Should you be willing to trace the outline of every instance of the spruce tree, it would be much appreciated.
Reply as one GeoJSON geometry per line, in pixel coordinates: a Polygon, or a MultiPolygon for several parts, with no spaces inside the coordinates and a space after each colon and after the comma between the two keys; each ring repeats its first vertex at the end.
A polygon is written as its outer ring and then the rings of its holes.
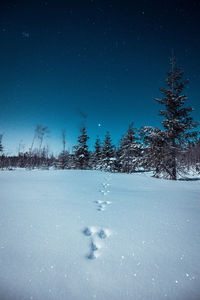
{"type": "Polygon", "coordinates": [[[111,137],[109,132],[107,132],[105,138],[104,143],[102,149],[102,169],[106,170],[107,171],[114,171],[115,165],[115,148],[112,144],[112,142],[111,137]]]}
{"type": "Polygon", "coordinates": [[[86,127],[84,126],[80,129],[81,133],[79,137],[78,138],[78,145],[76,146],[74,146],[75,151],[74,156],[75,163],[75,167],[79,169],[88,169],[89,164],[89,160],[90,154],[88,150],[88,147],[87,142],[89,138],[86,131],[86,127]]]}
{"type": "Polygon", "coordinates": [[[165,141],[168,146],[168,160],[167,158],[168,165],[166,165],[167,174],[170,179],[175,180],[177,179],[177,174],[178,168],[177,161],[177,157],[187,143],[196,136],[196,132],[192,131],[196,126],[190,114],[193,109],[190,107],[184,107],[185,101],[187,97],[181,93],[188,82],[188,80],[183,80],[183,71],[176,65],[176,61],[173,56],[170,63],[172,69],[167,73],[168,75],[166,80],[167,88],[160,89],[164,97],[160,99],[154,99],[159,103],[164,106],[164,110],[160,110],[160,115],[164,117],[162,124],[165,130],[165,141]]]}
{"type": "Polygon", "coordinates": [[[70,154],[66,151],[63,150],[59,155],[58,158],[57,168],[64,170],[65,169],[69,169],[70,165],[70,154]]]}
{"type": "Polygon", "coordinates": [[[119,143],[118,147],[116,151],[116,155],[115,168],[117,172],[123,172],[122,167],[122,156],[123,154],[122,143],[124,136],[125,135],[123,135],[120,140],[119,143]]]}
{"type": "Polygon", "coordinates": [[[102,151],[101,142],[98,136],[97,137],[94,148],[95,148],[95,150],[93,154],[92,162],[92,166],[93,168],[98,170],[101,169],[102,157],[102,151]]]}
{"type": "Polygon", "coordinates": [[[120,145],[117,152],[118,159],[117,160],[117,165],[121,172],[131,173],[135,171],[139,164],[139,159],[141,155],[141,146],[136,136],[135,132],[133,128],[133,123],[131,123],[125,135],[121,138],[120,145]]]}
{"type": "Polygon", "coordinates": [[[154,172],[154,176],[157,177],[161,174],[168,174],[168,169],[170,165],[170,161],[168,161],[169,157],[169,150],[165,135],[165,132],[159,129],[160,128],[155,128],[147,126],[145,126],[140,129],[140,140],[141,138],[144,149],[143,147],[143,153],[141,161],[141,166],[146,170],[153,170],[154,172]]]}

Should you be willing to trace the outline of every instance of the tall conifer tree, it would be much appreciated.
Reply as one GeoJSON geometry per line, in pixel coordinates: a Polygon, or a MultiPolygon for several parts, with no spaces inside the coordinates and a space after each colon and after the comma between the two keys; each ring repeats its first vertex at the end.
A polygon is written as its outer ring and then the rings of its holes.
{"type": "Polygon", "coordinates": [[[79,137],[78,138],[78,145],[76,146],[74,146],[75,151],[74,155],[75,163],[76,168],[81,169],[88,169],[89,164],[89,160],[90,154],[89,154],[87,142],[89,138],[86,131],[86,127],[84,125],[81,129],[81,133],[79,137]]]}
{"type": "Polygon", "coordinates": [[[164,117],[162,124],[165,130],[165,140],[168,146],[168,159],[169,165],[165,167],[167,167],[167,172],[170,179],[175,180],[177,179],[177,169],[178,171],[177,158],[178,154],[188,142],[190,140],[196,136],[196,132],[192,131],[196,126],[190,114],[193,109],[190,107],[184,107],[185,101],[187,97],[181,93],[188,82],[188,80],[183,80],[183,71],[176,65],[176,61],[173,56],[170,63],[171,67],[166,80],[167,88],[160,89],[164,97],[160,99],[154,99],[159,103],[164,106],[164,110],[160,110],[160,115],[164,117]]]}
{"type": "Polygon", "coordinates": [[[131,173],[135,171],[137,166],[139,165],[139,160],[141,153],[141,146],[137,138],[136,137],[135,131],[133,127],[133,123],[131,123],[126,133],[122,138],[117,152],[118,159],[117,160],[117,165],[121,172],[131,173]]]}
{"type": "Polygon", "coordinates": [[[103,169],[108,171],[112,171],[114,170],[115,162],[115,148],[112,144],[112,142],[111,137],[109,132],[107,132],[105,138],[102,150],[102,167],[103,169]]]}
{"type": "Polygon", "coordinates": [[[102,160],[102,151],[101,142],[98,136],[97,137],[95,144],[95,150],[93,154],[92,163],[94,169],[99,169],[101,168],[102,160]]]}

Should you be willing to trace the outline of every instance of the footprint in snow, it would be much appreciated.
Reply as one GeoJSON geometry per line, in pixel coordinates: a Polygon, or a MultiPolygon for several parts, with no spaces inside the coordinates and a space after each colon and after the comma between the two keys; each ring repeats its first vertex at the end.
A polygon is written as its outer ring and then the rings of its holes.
{"type": "Polygon", "coordinates": [[[105,188],[109,187],[111,185],[108,183],[102,183],[102,186],[105,188]]]}
{"type": "Polygon", "coordinates": [[[110,236],[111,233],[110,232],[108,229],[102,229],[98,232],[98,236],[102,239],[104,239],[110,236]]]}
{"type": "Polygon", "coordinates": [[[101,202],[97,209],[99,211],[104,211],[106,208],[106,206],[111,204],[113,202],[109,201],[103,201],[105,202],[101,202]]]}
{"type": "Polygon", "coordinates": [[[105,239],[111,235],[109,234],[111,234],[109,229],[101,229],[97,230],[97,228],[92,226],[93,227],[86,227],[83,231],[84,235],[88,236],[88,237],[90,236],[91,238],[89,247],[90,249],[89,255],[87,255],[87,258],[92,260],[95,259],[100,256],[100,250],[102,247],[101,239],[105,239]]]}
{"type": "Polygon", "coordinates": [[[105,196],[109,193],[111,192],[108,190],[100,190],[101,193],[105,196]]]}
{"type": "Polygon", "coordinates": [[[93,202],[96,202],[94,203],[101,204],[105,202],[102,200],[97,200],[93,202]]]}
{"type": "Polygon", "coordinates": [[[91,260],[93,260],[99,257],[100,255],[101,254],[97,251],[92,251],[88,254],[90,255],[87,255],[87,258],[91,260]]]}
{"type": "Polygon", "coordinates": [[[97,232],[97,229],[94,227],[87,227],[83,230],[83,234],[86,236],[90,236],[97,232]]]}
{"type": "Polygon", "coordinates": [[[99,250],[101,247],[101,245],[96,241],[92,240],[90,246],[90,252],[88,256],[86,257],[89,259],[95,259],[100,256],[99,250]]]}
{"type": "Polygon", "coordinates": [[[106,206],[111,204],[113,202],[106,200],[108,201],[98,200],[97,201],[93,201],[98,204],[99,204],[98,208],[96,209],[99,211],[104,211],[106,208],[106,206]]]}
{"type": "Polygon", "coordinates": [[[99,205],[100,206],[96,209],[99,211],[104,211],[105,209],[105,205],[101,205],[103,204],[99,205]]]}
{"type": "Polygon", "coordinates": [[[105,201],[104,203],[108,205],[109,205],[113,202],[109,201],[105,201]]]}
{"type": "Polygon", "coordinates": [[[100,243],[99,243],[96,241],[92,240],[91,242],[90,249],[91,247],[91,251],[96,251],[100,249],[101,247],[100,243]]]}

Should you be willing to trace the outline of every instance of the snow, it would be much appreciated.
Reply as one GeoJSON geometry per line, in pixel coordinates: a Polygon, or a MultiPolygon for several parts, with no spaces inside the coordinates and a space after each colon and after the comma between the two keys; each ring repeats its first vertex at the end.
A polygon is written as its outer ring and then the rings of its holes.
{"type": "Polygon", "coordinates": [[[152,178],[148,173],[124,174],[112,174],[95,171],[78,171],[74,170],[56,171],[36,171],[16,170],[16,171],[0,171],[0,299],[4,300],[45,299],[59,300],[63,299],[78,300],[99,299],[103,300],[122,299],[153,299],[157,300],[168,299],[200,299],[200,270],[199,266],[200,258],[200,187],[199,180],[190,180],[170,181],[152,178]],[[105,209],[99,211],[100,206],[105,209]]]}

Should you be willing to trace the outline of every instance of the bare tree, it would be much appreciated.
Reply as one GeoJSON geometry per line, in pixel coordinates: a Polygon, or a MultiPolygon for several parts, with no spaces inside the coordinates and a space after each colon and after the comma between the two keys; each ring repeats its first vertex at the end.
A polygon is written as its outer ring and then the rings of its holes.
{"type": "Polygon", "coordinates": [[[66,148],[66,132],[65,128],[62,132],[62,138],[63,148],[63,152],[65,152],[66,148]]]}
{"type": "Polygon", "coordinates": [[[3,135],[1,133],[0,135],[0,152],[3,152],[2,139],[3,135]]]}
{"type": "Polygon", "coordinates": [[[38,127],[41,125],[37,125],[34,131],[34,134],[32,142],[30,149],[30,154],[32,154],[34,144],[37,137],[38,127]]]}
{"type": "Polygon", "coordinates": [[[41,153],[42,143],[43,145],[44,138],[49,132],[49,130],[47,126],[43,127],[42,125],[38,125],[37,136],[39,140],[39,154],[41,153]]]}
{"type": "Polygon", "coordinates": [[[42,146],[44,139],[44,137],[48,135],[49,131],[48,127],[47,126],[37,125],[34,131],[34,134],[32,142],[30,149],[30,154],[34,153],[33,152],[33,147],[36,140],[37,138],[39,141],[39,149],[38,151],[40,155],[42,147],[42,146]]]}
{"type": "Polygon", "coordinates": [[[87,115],[80,109],[78,108],[77,110],[82,120],[81,128],[86,126],[87,115]]]}
{"type": "Polygon", "coordinates": [[[23,143],[23,140],[20,140],[18,147],[18,155],[19,155],[24,152],[25,146],[23,143]]]}

